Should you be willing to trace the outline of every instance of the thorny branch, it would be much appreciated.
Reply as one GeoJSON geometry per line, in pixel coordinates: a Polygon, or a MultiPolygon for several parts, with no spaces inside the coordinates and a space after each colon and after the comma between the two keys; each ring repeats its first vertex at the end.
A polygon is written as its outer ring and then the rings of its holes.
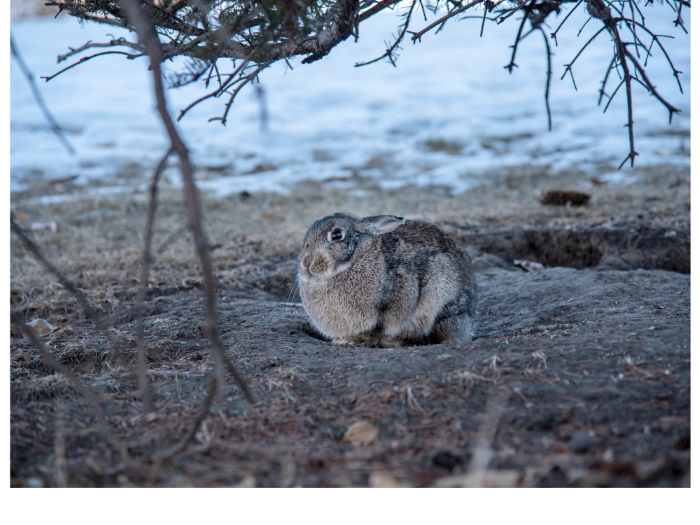
{"type": "Polygon", "coordinates": [[[522,31],[526,21],[528,20],[532,7],[536,0],[532,0],[525,8],[523,12],[523,17],[521,23],[518,28],[516,36],[515,43],[511,46],[513,50],[512,52],[511,59],[508,65],[504,66],[504,68],[508,69],[512,75],[513,68],[518,66],[514,62],[518,47],[519,42],[521,41],[522,31]]]}
{"type": "MultiPolygon", "coordinates": [[[[209,99],[229,95],[222,116],[210,119],[225,124],[234,100],[243,87],[258,79],[259,74],[277,61],[283,60],[291,67],[288,59],[301,55],[305,65],[325,57],[336,45],[353,35],[358,38],[360,24],[379,13],[395,8],[400,0],[297,0],[292,3],[284,0],[161,0],[137,0],[142,15],[155,29],[159,63],[177,56],[189,57],[185,71],[175,72],[169,83],[171,87],[183,86],[205,76],[207,85],[215,70],[219,84],[216,89],[194,101],[180,113],[178,120],[195,106],[209,99]],[[232,73],[228,73],[217,64],[222,59],[233,59],[232,73]]],[[[460,18],[477,18],[481,23],[481,35],[486,19],[501,24],[517,13],[522,13],[512,48],[511,60],[505,67],[511,71],[516,67],[515,58],[519,43],[535,30],[540,30],[567,4],[573,4],[551,35],[557,47],[560,31],[576,31],[565,24],[584,0],[475,0],[468,2],[453,0],[415,0],[399,15],[404,17],[397,36],[380,57],[357,65],[367,65],[385,59],[395,67],[398,49],[407,33],[415,44],[429,31],[442,28],[450,20],[470,9],[484,9],[478,16],[464,16],[460,18]],[[427,9],[437,17],[420,30],[410,30],[415,3],[420,3],[425,18],[427,9]],[[493,18],[485,16],[488,11],[496,14],[493,18]],[[524,31],[528,21],[532,29],[524,31]]],[[[572,66],[594,38],[605,30],[612,36],[614,64],[624,71],[628,64],[629,55],[623,50],[631,44],[640,59],[640,48],[646,51],[644,68],[655,43],[661,49],[682,92],[680,74],[660,41],[661,36],[648,29],[643,11],[648,3],[641,7],[636,0],[585,0],[585,5],[590,17],[578,33],[593,19],[602,24],[593,37],[580,48],[564,70],[574,79],[572,66]],[[631,33],[631,42],[622,41],[621,30],[631,33]],[[644,43],[643,34],[648,35],[652,42],[644,43]],[[625,7],[629,7],[628,17],[623,14],[625,7]]],[[[47,3],[80,19],[122,27],[137,31],[119,0],[52,0],[47,3]]],[[[104,54],[119,53],[133,59],[147,54],[143,43],[114,38],[104,43],[89,42],[59,57],[59,62],[92,48],[127,47],[134,52],[108,51],[88,56],[45,79],[51,79],[83,62],[104,54]]],[[[679,110],[667,104],[644,73],[640,64],[630,60],[638,74],[622,80],[627,84],[628,120],[630,139],[630,161],[635,158],[632,110],[632,80],[641,84],[673,114],[679,110]]],[[[691,7],[689,0],[666,0],[674,13],[674,24],[686,32],[681,10],[691,7]]],[[[550,129],[552,118],[549,103],[551,88],[551,50],[548,42],[545,47],[547,66],[545,101],[550,129]]],[[[607,70],[600,97],[607,96],[604,90],[610,70],[607,70]]]]}
{"type": "Polygon", "coordinates": [[[410,5],[410,6],[404,15],[404,22],[402,23],[400,31],[393,44],[387,48],[384,54],[372,60],[365,62],[355,64],[355,67],[358,67],[371,64],[379,61],[386,57],[395,68],[396,66],[396,53],[397,49],[400,49],[400,44],[404,38],[411,20],[411,16],[418,0],[413,0],[410,5]]]}
{"type": "Polygon", "coordinates": [[[451,11],[447,14],[427,26],[423,29],[417,32],[410,32],[412,35],[411,40],[415,42],[416,40],[420,41],[421,37],[427,32],[435,27],[444,23],[451,18],[464,11],[468,9],[484,2],[484,0],[475,0],[467,4],[462,6],[455,9],[451,11]]]}
{"type": "Polygon", "coordinates": [[[154,79],[154,88],[158,110],[171,142],[171,149],[179,156],[184,188],[185,200],[189,220],[204,279],[207,317],[206,333],[212,344],[214,361],[214,371],[211,384],[200,413],[195,422],[196,425],[182,444],[182,449],[187,446],[209,409],[223,380],[223,366],[227,365],[248,400],[252,403],[252,396],[245,381],[232,364],[228,365],[223,345],[221,341],[216,310],[216,293],[212,262],[202,225],[201,216],[193,176],[193,170],[189,158],[189,151],[180,137],[168,112],[164,92],[159,41],[157,33],[154,27],[134,0],[120,0],[119,4],[126,12],[129,23],[135,28],[140,42],[145,48],[149,56],[154,79]]]}

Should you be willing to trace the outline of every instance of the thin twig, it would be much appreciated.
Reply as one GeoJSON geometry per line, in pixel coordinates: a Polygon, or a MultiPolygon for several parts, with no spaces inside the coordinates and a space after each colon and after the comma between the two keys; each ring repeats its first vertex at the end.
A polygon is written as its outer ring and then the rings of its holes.
{"type": "Polygon", "coordinates": [[[55,422],[54,439],[55,474],[56,485],[61,488],[66,488],[68,485],[68,478],[66,454],[65,439],[66,431],[65,433],[64,409],[63,402],[59,401],[56,408],[57,418],[55,422]]]}
{"type": "Polygon", "coordinates": [[[99,327],[103,327],[103,320],[101,315],[91,307],[87,298],[83,292],[77,288],[73,282],[69,279],[52,263],[46,258],[39,247],[27,236],[22,227],[18,224],[13,216],[11,216],[11,229],[22,241],[24,245],[42,265],[58,279],[61,285],[74,295],[85,312],[88,317],[99,327]]]}
{"type": "Polygon", "coordinates": [[[354,67],[359,67],[375,63],[384,58],[388,58],[391,64],[396,68],[396,59],[393,57],[400,45],[408,29],[413,11],[415,7],[417,0],[413,0],[405,16],[405,20],[402,24],[401,29],[393,44],[386,49],[385,53],[378,57],[372,60],[360,63],[356,63],[354,67]]]}
{"type": "Polygon", "coordinates": [[[680,113],[680,110],[676,108],[669,103],[662,97],[651,83],[645,71],[634,56],[625,48],[624,51],[625,55],[632,61],[642,77],[646,86],[653,96],[666,107],[669,112],[669,123],[670,125],[674,113],[680,113]]]}
{"type": "Polygon", "coordinates": [[[558,42],[556,37],[558,32],[567,20],[576,9],[583,1],[584,0],[579,0],[577,4],[569,11],[563,20],[554,32],[549,35],[555,40],[555,46],[558,46],[558,42]]]}
{"type": "Polygon", "coordinates": [[[122,37],[121,38],[104,43],[94,43],[90,41],[78,48],[74,49],[69,47],[70,51],[63,55],[59,55],[56,62],[60,63],[64,61],[68,58],[81,52],[87,49],[95,48],[116,47],[120,46],[132,48],[143,53],[143,49],[137,44],[129,42],[122,37]]]}
{"type": "Polygon", "coordinates": [[[181,112],[177,119],[178,121],[192,108],[203,101],[209,98],[217,96],[221,93],[228,87],[231,81],[249,62],[254,51],[249,54],[237,68],[233,71],[219,88],[208,94],[191,103],[188,107],[181,111],[181,112]]]}
{"type": "Polygon", "coordinates": [[[99,429],[108,441],[119,454],[124,465],[129,467],[131,460],[128,451],[116,437],[114,432],[108,427],[104,413],[101,408],[96,394],[82,383],[75,375],[70,368],[56,360],[52,354],[47,350],[37,335],[33,328],[25,324],[17,314],[11,313],[11,322],[17,326],[20,331],[26,335],[39,352],[45,364],[48,368],[52,368],[63,375],[71,384],[88,402],[97,421],[99,429]]]}
{"type": "MultiPolygon", "coordinates": [[[[223,371],[226,356],[219,332],[216,305],[215,283],[213,275],[213,267],[201,219],[201,212],[197,198],[197,192],[188,150],[178,133],[168,111],[165,98],[162,74],[160,63],[160,43],[154,27],[134,0],[119,0],[119,4],[124,8],[139,37],[139,41],[146,47],[150,60],[154,81],[154,88],[157,104],[157,108],[171,141],[172,147],[180,159],[180,167],[183,179],[185,203],[204,279],[207,317],[206,333],[212,343],[214,362],[214,372],[207,397],[215,397],[219,387],[222,383],[223,371]]],[[[247,399],[252,403],[252,396],[244,379],[238,374],[237,380],[247,399]]],[[[195,420],[196,426],[191,431],[195,433],[205,414],[195,420]]],[[[209,410],[210,401],[203,409],[209,410]]]]}
{"type": "Polygon", "coordinates": [[[429,25],[423,29],[417,32],[407,31],[412,34],[411,40],[415,42],[415,41],[420,39],[424,34],[432,29],[437,26],[442,24],[446,21],[469,8],[483,2],[485,0],[475,0],[454,10],[429,25]]]}
{"type": "Polygon", "coordinates": [[[150,187],[146,229],[144,236],[144,246],[141,259],[140,283],[138,289],[136,311],[137,353],[138,363],[138,373],[142,399],[147,413],[153,410],[153,397],[148,385],[148,381],[146,369],[147,353],[145,345],[144,320],[145,312],[145,297],[149,271],[152,260],[151,248],[152,242],[153,228],[157,206],[157,195],[159,179],[169,157],[173,151],[171,147],[160,161],[155,169],[150,187]]]}
{"type": "Polygon", "coordinates": [[[363,21],[386,8],[393,5],[398,3],[403,0],[384,0],[379,2],[374,6],[359,14],[358,17],[358,23],[363,21]]]}
{"type": "Polygon", "coordinates": [[[105,51],[107,52],[96,53],[96,54],[81,58],[81,59],[67,67],[59,71],[54,74],[47,77],[39,77],[47,81],[49,81],[68,70],[93,58],[104,55],[113,54],[117,54],[126,55],[129,60],[134,59],[145,55],[141,54],[136,55],[120,51],[105,51]]]}
{"type": "Polygon", "coordinates": [[[236,97],[243,87],[254,80],[259,74],[263,70],[269,65],[264,64],[257,67],[255,71],[243,77],[239,77],[236,81],[229,85],[229,89],[238,82],[242,83],[231,93],[223,114],[221,117],[214,117],[207,120],[211,122],[219,120],[225,126],[227,121],[227,117],[230,109],[236,97]]]}
{"type": "Polygon", "coordinates": [[[603,113],[607,113],[606,112],[609,106],[612,102],[615,96],[619,89],[625,82],[624,78],[623,80],[621,80],[617,87],[613,92],[608,101],[604,109],[603,113]]]}
{"type": "Polygon", "coordinates": [[[542,33],[544,39],[547,55],[547,75],[545,93],[545,101],[548,119],[548,128],[550,132],[552,129],[552,122],[551,111],[549,102],[549,98],[551,79],[552,74],[551,61],[551,50],[548,42],[547,35],[541,27],[537,29],[539,29],[542,33]]]}
{"type": "Polygon", "coordinates": [[[160,255],[166,251],[169,246],[185,233],[190,230],[190,224],[185,224],[170,234],[168,238],[161,244],[155,252],[156,255],[160,255]]]}
{"type": "Polygon", "coordinates": [[[652,38],[652,43],[656,42],[661,49],[667,60],[671,68],[679,86],[679,90],[683,93],[683,91],[679,76],[682,72],[676,69],[670,57],[661,43],[659,39],[660,37],[665,36],[668,38],[674,38],[669,36],[663,35],[657,35],[653,33],[646,27],[636,22],[636,25],[640,27],[648,33],[652,38]]]}
{"type": "Polygon", "coordinates": [[[606,30],[606,26],[604,26],[593,35],[579,51],[574,58],[571,63],[565,65],[565,70],[560,80],[562,80],[566,74],[566,73],[571,71],[571,68],[587,47],[600,33],[606,30]]]}
{"type": "Polygon", "coordinates": [[[617,59],[616,55],[614,55],[608,68],[601,84],[601,87],[599,91],[600,94],[598,104],[599,105],[601,104],[603,96],[605,96],[605,89],[609,76],[615,65],[617,59]]]}
{"type": "Polygon", "coordinates": [[[73,147],[63,134],[62,130],[50,112],[43,99],[34,80],[34,76],[22,58],[16,45],[13,36],[10,34],[10,42],[11,52],[28,81],[35,99],[49,125],[54,133],[62,144],[72,156],[76,153],[73,147]]]}
{"type": "Polygon", "coordinates": [[[530,4],[525,7],[524,11],[523,18],[517,32],[515,41],[513,46],[509,46],[513,49],[511,59],[509,64],[503,67],[508,69],[511,74],[514,67],[518,67],[514,62],[517,51],[518,45],[521,39],[521,36],[524,25],[528,18],[529,13],[532,6],[536,0],[531,0],[530,4]]]}
{"type": "Polygon", "coordinates": [[[625,84],[627,97],[628,119],[628,130],[630,146],[630,152],[620,165],[618,169],[622,168],[629,158],[632,168],[634,165],[634,160],[635,156],[639,155],[635,150],[634,146],[633,115],[633,108],[631,82],[632,77],[626,59],[627,56],[625,47],[622,43],[616,24],[609,25],[606,23],[608,30],[615,42],[617,56],[623,69],[624,75],[623,80],[625,84]]]}

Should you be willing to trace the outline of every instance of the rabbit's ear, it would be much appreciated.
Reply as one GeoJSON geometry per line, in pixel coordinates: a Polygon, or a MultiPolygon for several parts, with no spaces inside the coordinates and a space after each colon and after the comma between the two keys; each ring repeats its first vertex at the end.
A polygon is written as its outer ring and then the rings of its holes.
{"type": "Polygon", "coordinates": [[[405,219],[402,217],[387,215],[382,215],[378,216],[366,217],[362,219],[362,224],[366,226],[368,233],[375,235],[385,234],[392,231],[401,225],[405,223],[405,219]]]}

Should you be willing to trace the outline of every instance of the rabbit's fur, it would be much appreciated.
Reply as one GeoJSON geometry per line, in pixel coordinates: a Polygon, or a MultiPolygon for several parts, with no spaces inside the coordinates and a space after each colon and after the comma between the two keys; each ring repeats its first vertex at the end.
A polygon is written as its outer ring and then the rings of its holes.
{"type": "Polygon", "coordinates": [[[471,338],[473,330],[473,315],[477,299],[476,284],[469,256],[448,235],[435,225],[388,215],[360,218],[351,214],[337,213],[315,222],[308,230],[298,261],[298,281],[302,303],[319,331],[333,340],[331,344],[339,346],[389,347],[447,342],[461,342],[471,338]]]}

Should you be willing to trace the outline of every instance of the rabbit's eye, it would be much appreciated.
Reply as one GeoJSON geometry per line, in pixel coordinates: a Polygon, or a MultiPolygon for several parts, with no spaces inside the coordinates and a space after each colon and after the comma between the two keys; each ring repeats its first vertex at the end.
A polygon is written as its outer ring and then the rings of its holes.
{"type": "Polygon", "coordinates": [[[339,229],[335,229],[337,230],[333,230],[330,237],[332,241],[335,241],[342,240],[344,236],[342,231],[339,229]]]}

